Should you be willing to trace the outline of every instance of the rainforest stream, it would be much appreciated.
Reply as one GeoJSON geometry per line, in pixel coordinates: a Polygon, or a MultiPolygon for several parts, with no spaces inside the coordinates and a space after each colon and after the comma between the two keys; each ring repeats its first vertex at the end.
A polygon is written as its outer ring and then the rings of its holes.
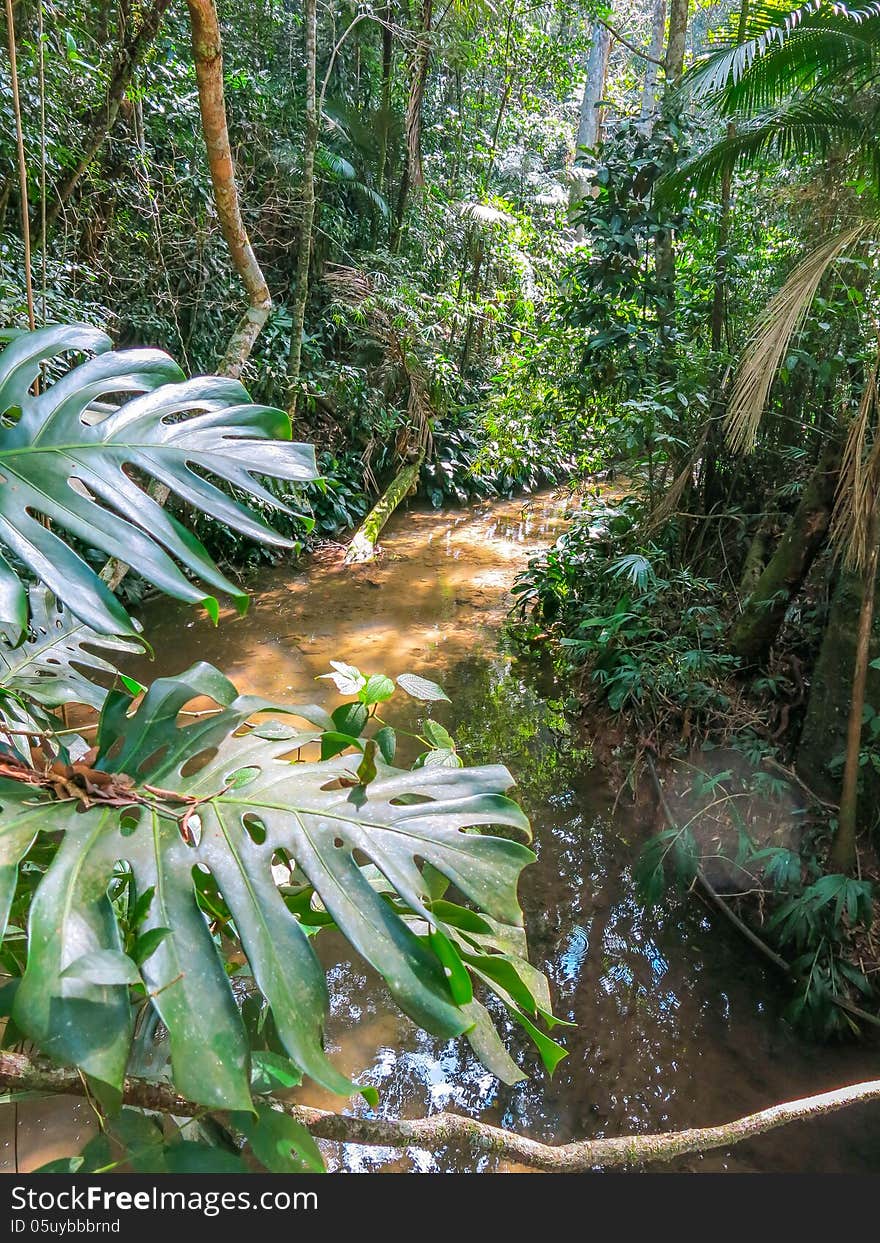
{"type": "MultiPolygon", "coordinates": [[[[443,1109],[460,1111],[550,1142],[718,1124],[774,1103],[876,1076],[876,1050],[855,1044],[822,1047],[803,1040],[784,1022],[785,993],[743,940],[692,897],[675,898],[648,914],[636,895],[631,869],[649,827],[634,813],[627,793],[615,802],[616,785],[593,755],[594,736],[587,725],[572,727],[561,710],[563,691],[541,663],[514,655],[503,629],[514,577],[564,526],[569,496],[549,492],[460,511],[409,510],[395,515],[384,534],[381,558],[371,565],[347,568],[332,547],[306,562],[260,570],[247,617],[224,613],[219,626],[165,600],[148,603],[141,611],[157,655],[150,674],[179,672],[200,658],[218,665],[242,690],[289,702],[337,703],[332,682],[315,680],[335,659],[393,676],[409,670],[440,682],[453,702],[436,707],[435,716],[455,734],[466,762],[502,761],[510,768],[533,825],[538,862],[524,872],[521,890],[532,957],[549,975],[557,1013],[577,1026],[556,1029],[569,1054],[550,1081],[519,1028],[503,1033],[530,1079],[507,1088],[481,1067],[464,1040],[444,1043],[421,1032],[393,1008],[381,981],[332,934],[318,938],[333,998],[327,1045],[340,1069],[378,1088],[382,1115],[412,1117],[443,1109]]],[[[749,1144],[664,1166],[680,1170],[867,1172],[880,1167],[880,1131],[868,1105],[775,1132],[749,1144]]],[[[85,1102],[35,1100],[19,1103],[16,1146],[11,1105],[2,1107],[2,1168],[27,1170],[81,1145],[94,1125],[85,1102]]],[[[469,1152],[452,1149],[430,1152],[327,1146],[330,1168],[453,1171],[475,1168],[469,1152]]],[[[411,728],[424,710],[399,694],[387,714],[392,723],[411,728]]],[[[298,1092],[304,1102],[337,1109],[341,1103],[309,1085],[298,1092]]],[[[485,1157],[476,1168],[497,1168],[485,1157]]]]}

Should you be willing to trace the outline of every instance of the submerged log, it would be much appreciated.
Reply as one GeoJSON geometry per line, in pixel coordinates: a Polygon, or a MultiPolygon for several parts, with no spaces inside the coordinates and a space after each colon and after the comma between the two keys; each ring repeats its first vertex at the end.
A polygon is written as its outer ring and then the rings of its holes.
{"type": "Polygon", "coordinates": [[[761,664],[765,661],[782,625],[789,605],[800,589],[828,534],[840,466],[842,445],[836,440],[826,445],[796,509],[775,551],[760,576],[731,634],[730,645],[732,651],[748,664],[761,664]]]}
{"type": "Polygon", "coordinates": [[[373,508],[367,515],[349,545],[344,561],[345,565],[366,563],[374,559],[378,540],[382,530],[396,508],[415,486],[424,457],[423,451],[416,460],[406,465],[396,476],[373,508]]]}

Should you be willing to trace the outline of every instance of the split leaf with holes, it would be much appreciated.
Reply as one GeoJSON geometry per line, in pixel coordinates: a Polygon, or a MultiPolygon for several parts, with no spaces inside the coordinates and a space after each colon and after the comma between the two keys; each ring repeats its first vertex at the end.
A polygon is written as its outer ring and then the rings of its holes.
{"type": "Polygon", "coordinates": [[[153,480],[195,508],[257,540],[290,548],[291,542],[272,531],[258,515],[211,481],[210,476],[276,508],[286,508],[255,476],[268,476],[297,484],[316,478],[314,448],[291,442],[290,418],[281,410],[253,403],[239,381],[215,376],[187,380],[171,357],[156,349],[113,350],[106,334],[84,325],[46,327],[17,337],[0,355],[0,542],[13,557],[0,556],[0,625],[19,635],[27,626],[27,595],[16,561],[39,578],[83,622],[100,633],[136,635],[134,624],[109,588],[69,542],[69,538],[123,561],[169,596],[204,605],[215,618],[219,607],[213,591],[230,595],[242,610],[248,597],[219,570],[201,542],[142,488],[137,479],[153,480]],[[73,351],[93,354],[34,396],[32,389],[44,362],[73,351]]]}
{"type": "Polygon", "coordinates": [[[224,899],[254,979],[270,1007],[279,1038],[295,1066],[327,1089],[346,1094],[356,1090],[323,1053],[323,1028],[329,1005],[324,972],[303,927],[273,880],[272,861],[279,852],[295,866],[354,949],[382,975],[400,1008],[425,1029],[442,1037],[459,1036],[478,1021],[471,990],[442,920],[433,911],[432,878],[439,872],[484,916],[512,930],[523,923],[516,892],[520,871],[534,856],[523,844],[480,830],[493,825],[529,833],[525,814],[505,795],[513,780],[504,767],[394,769],[372,746],[370,781],[363,781],[361,751],[314,762],[295,762],[300,746],[320,736],[320,729],[248,728],[248,717],[272,706],[238,692],[219,671],[201,663],[179,677],[156,680],[137,707],[122,691],[110,694],[100,724],[94,774],[116,774],[114,802],[103,801],[98,777],[88,783],[88,800],[52,797],[52,792],[8,780],[0,790],[0,832],[8,901],[17,864],[37,830],[60,835],[61,845],[38,888],[31,908],[28,965],[15,998],[13,1020],[44,1052],[118,1091],[131,1045],[131,1004],[122,978],[123,944],[106,888],[121,860],[131,868],[137,893],[154,892],[139,930],[141,939],[161,928],[148,956],[135,955],[143,984],[169,1034],[174,1084],[182,1094],[211,1108],[250,1108],[249,1042],[214,938],[200,906],[194,876],[209,872],[224,899]],[[209,696],[219,710],[179,725],[179,712],[195,696],[209,696]],[[428,925],[428,937],[411,927],[413,915],[428,925]]]}

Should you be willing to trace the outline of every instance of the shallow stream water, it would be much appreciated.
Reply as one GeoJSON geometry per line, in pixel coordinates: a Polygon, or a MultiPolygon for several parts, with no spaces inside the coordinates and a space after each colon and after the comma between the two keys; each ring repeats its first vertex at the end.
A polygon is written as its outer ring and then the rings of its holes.
{"type": "MultiPolygon", "coordinates": [[[[318,938],[333,995],[328,1045],[340,1069],[379,1088],[383,1115],[413,1117],[442,1109],[455,1109],[551,1142],[716,1124],[783,1100],[878,1076],[878,1046],[814,1046],[798,1038],[782,1020],[786,997],[743,941],[690,898],[646,914],[635,893],[631,869],[648,828],[618,793],[594,755],[589,728],[569,729],[557,700],[562,693],[543,666],[512,656],[502,634],[512,580],[531,555],[554,540],[564,526],[568,497],[546,493],[527,499],[488,503],[466,511],[399,513],[386,530],[381,561],[347,569],[331,551],[306,564],[260,571],[248,617],[222,616],[219,629],[166,601],[149,604],[142,616],[158,657],[150,674],[178,672],[200,658],[216,664],[243,690],[293,702],[336,703],[332,683],[315,680],[334,659],[393,676],[409,670],[439,681],[453,701],[435,714],[456,736],[467,762],[502,761],[510,767],[533,825],[538,861],[524,873],[521,890],[532,957],[549,975],[558,1016],[577,1023],[560,1036],[569,1052],[551,1081],[517,1028],[509,1032],[510,1047],[531,1078],[510,1089],[481,1068],[465,1041],[444,1043],[424,1034],[392,1007],[382,982],[335,937],[318,938]]],[[[880,1170],[880,1113],[869,1105],[771,1134],[746,1145],[680,1161],[671,1168],[688,1170],[862,1172],[880,1170]]],[[[10,1107],[4,1107],[1,1169],[31,1168],[70,1149],[90,1128],[87,1106],[65,1101],[21,1103],[16,1155],[10,1107]]],[[[330,1152],[331,1164],[350,1170],[463,1170],[497,1168],[457,1150],[399,1152],[350,1146],[330,1152]]],[[[388,718],[404,728],[414,724],[418,708],[393,700],[388,718]]],[[[298,1095],[309,1103],[338,1109],[339,1102],[308,1086],[298,1095]]]]}

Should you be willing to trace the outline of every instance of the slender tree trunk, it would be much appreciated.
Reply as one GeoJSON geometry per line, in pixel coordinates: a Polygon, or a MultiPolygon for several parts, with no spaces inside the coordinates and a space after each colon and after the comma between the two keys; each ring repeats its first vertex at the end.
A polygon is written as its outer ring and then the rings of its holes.
{"type": "Polygon", "coordinates": [[[304,0],[303,14],[304,20],[306,71],[305,130],[303,156],[302,213],[299,236],[288,367],[291,395],[290,399],[291,411],[295,408],[297,397],[296,389],[301,369],[302,341],[308,292],[316,198],[315,191],[315,163],[320,121],[318,114],[316,86],[317,34],[316,0],[304,0]]]}
{"type": "MultiPolygon", "coordinates": [[[[675,296],[675,254],[672,235],[668,230],[658,235],[655,250],[655,276],[661,303],[659,322],[661,344],[671,331],[675,296]]],[[[668,35],[664,63],[665,86],[664,91],[664,103],[668,100],[677,81],[683,72],[688,20],[689,0],[671,0],[670,7],[668,35]]]]}
{"type": "MultiPolygon", "coordinates": [[[[268,286],[250,242],[241,214],[225,109],[222,46],[215,0],[187,0],[189,12],[201,118],[216,209],[234,268],[244,284],[249,300],[247,311],[231,335],[224,357],[218,367],[220,374],[238,378],[270,313],[272,302],[268,286]]],[[[129,566],[113,556],[102,568],[101,577],[114,592],[128,573],[129,566]]],[[[164,505],[170,494],[169,486],[153,482],[149,493],[159,505],[164,505]]]]}
{"type": "MultiPolygon", "coordinates": [[[[728,255],[731,221],[731,199],[732,177],[730,169],[726,167],[722,175],[719,218],[711,328],[712,350],[721,350],[726,322],[727,296],[728,255]]],[[[737,42],[743,43],[748,17],[750,0],[741,0],[738,25],[737,42]]],[[[731,121],[727,127],[727,141],[732,141],[736,133],[736,125],[731,121]]]]}
{"type": "Polygon", "coordinates": [[[393,33],[391,27],[391,7],[387,3],[382,12],[381,39],[382,54],[381,85],[381,128],[380,149],[377,174],[377,184],[379,193],[384,195],[388,158],[388,144],[391,108],[391,91],[393,60],[393,33]]]}
{"type": "Polygon", "coordinates": [[[659,62],[662,58],[666,21],[667,0],[654,0],[652,16],[652,29],[649,53],[652,59],[646,62],[645,76],[641,100],[640,117],[645,132],[650,133],[653,123],[653,117],[656,110],[658,97],[659,62]]]}
{"type": "Polygon", "coordinates": [[[421,147],[422,113],[431,50],[430,37],[433,9],[433,0],[422,0],[419,35],[406,114],[406,135],[410,186],[419,187],[424,185],[424,176],[421,147]]]}
{"type": "Polygon", "coordinates": [[[433,17],[433,0],[422,0],[416,49],[412,64],[405,120],[405,133],[406,139],[404,160],[396,209],[396,219],[391,238],[391,249],[396,250],[399,244],[411,187],[420,187],[424,185],[421,145],[422,112],[431,52],[430,34],[433,17]]]}
{"type": "Polygon", "coordinates": [[[831,854],[831,864],[836,872],[851,873],[856,865],[856,836],[862,727],[871,644],[878,562],[880,558],[880,496],[874,502],[870,520],[869,551],[862,582],[862,599],[860,608],[847,735],[846,754],[837,829],[831,854]]]}
{"type": "Polygon", "coordinates": [[[586,78],[582,97],[576,143],[574,176],[570,188],[568,209],[570,221],[576,214],[578,206],[587,193],[587,184],[577,173],[577,163],[583,152],[595,149],[599,142],[601,127],[601,120],[599,104],[604,96],[611,39],[611,35],[607,28],[596,23],[593,28],[592,41],[587,61],[586,78]]]}
{"type": "Polygon", "coordinates": [[[798,592],[827,536],[839,474],[842,446],[839,437],[827,444],[797,508],[773,555],[758,580],[731,635],[730,649],[748,664],[760,664],[764,662],[782,624],[791,601],[798,592]]]}
{"type": "Polygon", "coordinates": [[[16,38],[12,0],[5,0],[9,62],[13,109],[15,120],[22,237],[24,252],[24,266],[25,288],[29,328],[33,331],[36,327],[32,275],[27,168],[17,69],[16,38]]]}
{"type": "Polygon", "coordinates": [[[222,231],[229,249],[233,266],[245,286],[249,301],[247,311],[233,333],[219,368],[222,374],[238,378],[270,313],[272,302],[267,283],[254,252],[242,218],[226,118],[223,78],[222,46],[215,0],[187,0],[189,11],[201,116],[215,203],[222,231]]]}
{"type": "Polygon", "coordinates": [[[62,184],[54,201],[46,207],[46,228],[50,229],[100,150],[116,122],[123,99],[137,68],[143,61],[157,35],[164,14],[170,6],[172,0],[153,0],[130,39],[122,41],[113,64],[105,102],[86,139],[83,154],[77,164],[62,184]]]}

